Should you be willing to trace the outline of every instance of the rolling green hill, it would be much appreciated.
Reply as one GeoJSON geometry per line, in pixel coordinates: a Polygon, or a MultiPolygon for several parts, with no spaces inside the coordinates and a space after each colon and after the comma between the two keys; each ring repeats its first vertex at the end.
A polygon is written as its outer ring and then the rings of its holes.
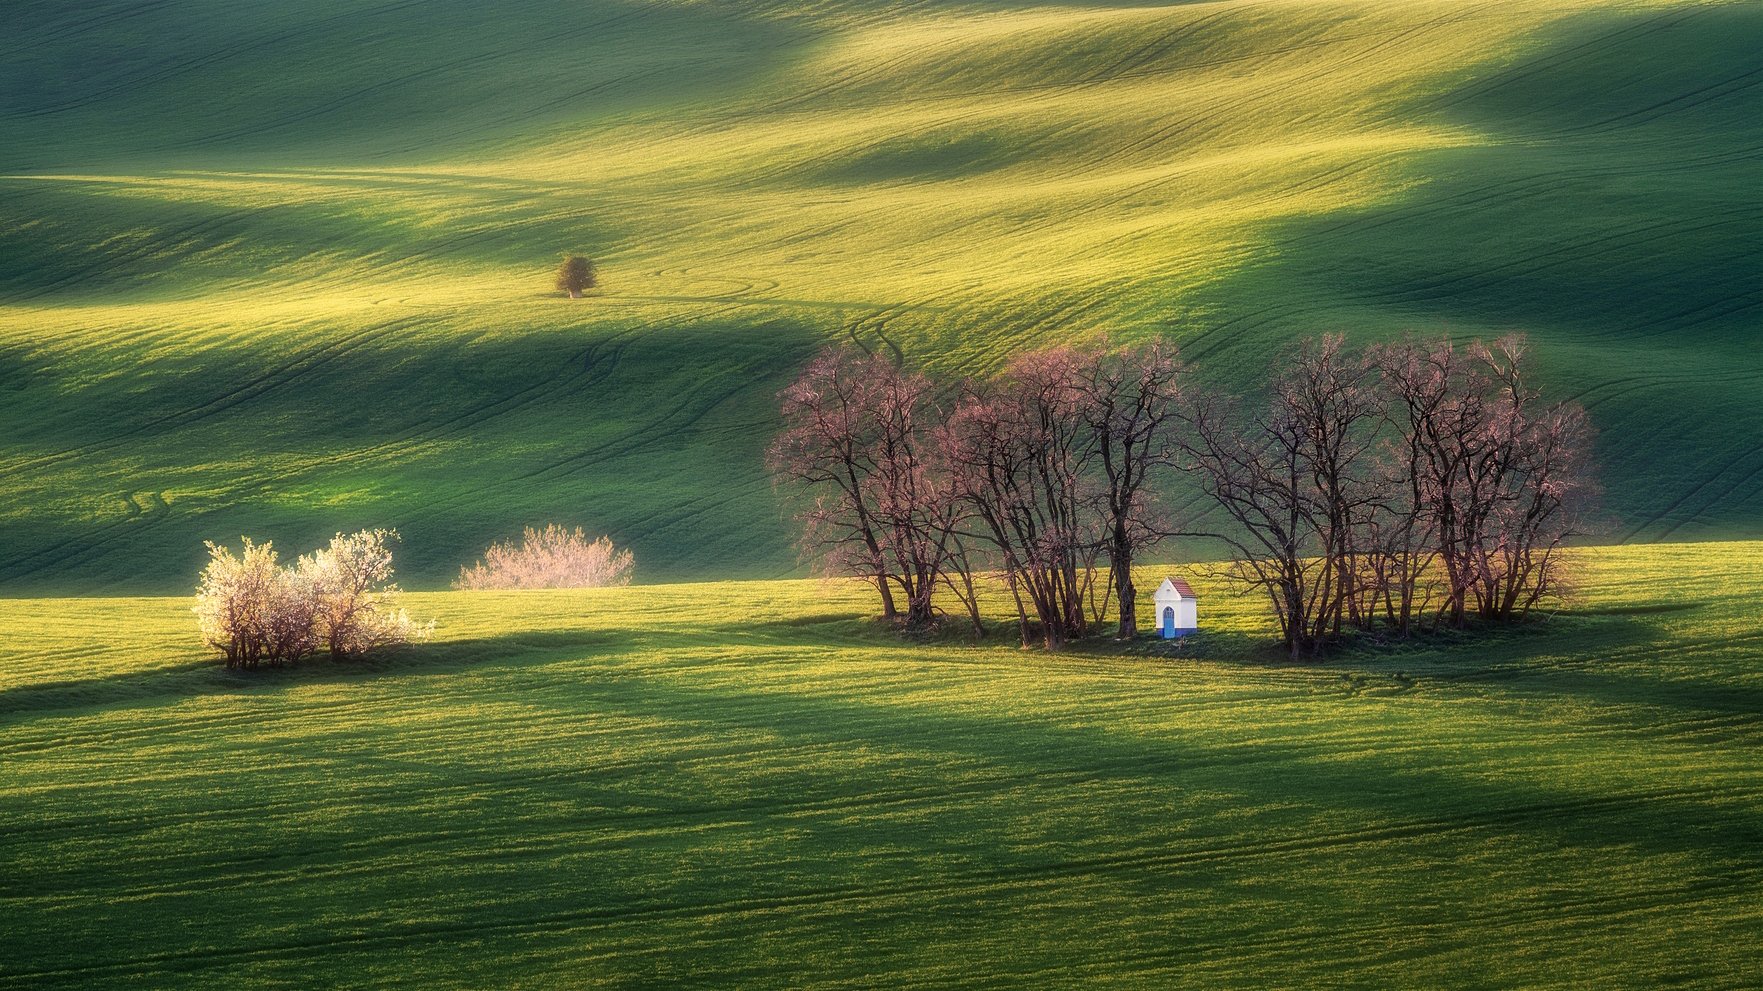
{"type": "Polygon", "coordinates": [[[1753,592],[1763,581],[1763,543],[1592,550],[1580,607],[1522,630],[1292,667],[1257,651],[1270,635],[1259,605],[1207,590],[1200,640],[1162,657],[905,643],[857,619],[870,597],[853,587],[784,581],[536,593],[428,593],[409,606],[440,623],[436,642],[383,660],[245,673],[225,671],[194,644],[188,599],[11,600],[0,623],[0,987],[1070,987],[1756,987],[1763,916],[1763,693],[1753,592]]]}
{"type": "Polygon", "coordinates": [[[1532,334],[1551,388],[1586,401],[1600,428],[1614,540],[1683,540],[1763,534],[1763,369],[1756,352],[1763,284],[1763,10],[1753,3],[1359,2],[1140,4],[786,2],[289,2],[263,5],[167,1],[11,4],[0,80],[0,590],[164,592],[188,585],[204,540],[248,533],[294,547],[363,524],[400,527],[410,582],[438,586],[488,542],[545,520],[588,525],[634,547],[643,580],[777,576],[794,568],[788,532],[760,463],[776,387],[820,343],[846,338],[949,371],[987,371],[1024,346],[1097,334],[1169,336],[1212,379],[1239,385],[1262,373],[1295,336],[1335,329],[1363,340],[1410,330],[1532,334]],[[574,303],[547,294],[547,272],[564,249],[598,257],[606,293],[574,303]]]}

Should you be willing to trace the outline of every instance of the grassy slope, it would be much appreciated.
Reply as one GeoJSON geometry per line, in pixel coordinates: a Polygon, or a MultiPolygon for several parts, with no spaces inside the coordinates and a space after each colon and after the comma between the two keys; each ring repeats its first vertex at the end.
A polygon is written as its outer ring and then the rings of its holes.
{"type": "Polygon", "coordinates": [[[750,986],[1039,986],[1082,983],[1151,986],[1580,987],[1755,986],[1763,921],[1763,688],[1752,594],[1763,580],[1763,543],[1611,549],[1590,552],[1585,604],[1541,626],[1474,643],[1351,657],[1322,669],[1254,659],[1265,627],[1250,604],[1210,594],[1197,651],[1185,657],[1060,656],[957,645],[906,647],[853,619],[869,601],[856,591],[788,582],[682,586],[572,593],[417,595],[411,605],[441,621],[438,643],[380,663],[228,675],[194,647],[183,599],[18,600],[0,615],[0,822],[0,983],[9,986],[625,986],[689,978],[750,986]]]}
{"type": "Polygon", "coordinates": [[[25,4],[0,67],[0,588],[161,591],[187,582],[206,539],[248,532],[299,547],[343,526],[398,525],[413,582],[439,584],[487,541],[544,519],[586,523],[633,545],[647,579],[781,575],[792,565],[786,530],[759,464],[776,385],[819,342],[846,337],[947,369],[986,370],[1023,345],[1099,332],[1170,335],[1216,379],[1248,379],[1300,333],[1342,328],[1363,339],[1417,327],[1466,334],[1525,329],[1537,339],[1550,386],[1585,398],[1600,424],[1617,537],[1639,540],[1756,534],[1763,519],[1763,417],[1754,342],[1763,265],[1757,197],[1763,18],[1755,4],[1228,2],[1176,6],[653,3],[288,2],[269,10],[180,0],[164,3],[25,4]],[[602,258],[607,295],[575,304],[544,295],[547,266],[567,247],[602,258]]]}

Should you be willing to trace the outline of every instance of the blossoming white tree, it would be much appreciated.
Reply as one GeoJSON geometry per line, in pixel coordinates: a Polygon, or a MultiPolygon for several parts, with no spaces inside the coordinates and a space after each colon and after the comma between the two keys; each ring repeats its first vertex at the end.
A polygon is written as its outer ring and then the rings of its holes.
{"type": "Polygon", "coordinates": [[[313,626],[316,637],[325,644],[334,660],[359,656],[376,649],[426,639],[433,626],[418,626],[395,602],[400,589],[393,581],[392,553],[388,543],[399,539],[395,530],[371,529],[348,535],[337,533],[327,547],[300,559],[297,569],[300,584],[309,590],[314,604],[313,626]]]}
{"type": "Polygon", "coordinates": [[[311,591],[297,572],[279,566],[278,556],[271,543],[257,544],[245,537],[238,556],[225,546],[207,543],[210,559],[202,574],[194,610],[204,642],[224,653],[228,668],[253,668],[265,663],[279,666],[310,652],[317,643],[312,620],[316,603],[311,591]]]}

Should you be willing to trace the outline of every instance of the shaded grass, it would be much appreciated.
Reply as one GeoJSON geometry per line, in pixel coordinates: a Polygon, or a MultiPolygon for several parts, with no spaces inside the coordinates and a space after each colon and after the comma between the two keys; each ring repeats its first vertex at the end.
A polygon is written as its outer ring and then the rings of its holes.
{"type": "Polygon", "coordinates": [[[693,982],[750,986],[1113,983],[1140,986],[1739,986],[1755,980],[1763,791],[1763,689],[1749,599],[1763,572],[1758,544],[1588,551],[1583,605],[1504,636],[1294,666],[1238,653],[1269,634],[1253,604],[1210,587],[1194,655],[1151,659],[1113,651],[1055,656],[997,646],[904,644],[876,630],[861,589],[806,583],[729,583],[561,593],[442,593],[411,596],[413,610],[441,621],[438,643],[362,665],[313,664],[251,675],[216,670],[191,643],[181,600],[10,600],[0,618],[9,658],[0,674],[5,950],[0,981],[33,988],[98,982],[188,986],[382,983],[439,986],[693,982]]]}

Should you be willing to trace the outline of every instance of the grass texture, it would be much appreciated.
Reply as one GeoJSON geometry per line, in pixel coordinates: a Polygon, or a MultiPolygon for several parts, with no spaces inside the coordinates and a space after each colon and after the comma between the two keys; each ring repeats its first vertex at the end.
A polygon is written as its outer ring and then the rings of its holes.
{"type": "Polygon", "coordinates": [[[200,564],[200,541],[249,534],[295,549],[357,526],[398,526],[409,581],[438,588],[487,544],[548,520],[607,532],[636,551],[641,581],[787,576],[796,566],[777,497],[760,466],[776,390],[810,351],[831,340],[888,349],[945,373],[987,372],[1027,346],[1098,336],[1170,338],[1216,384],[1248,386],[1299,336],[1337,329],[1362,342],[1416,330],[1467,337],[1521,329],[1534,337],[1544,385],[1588,404],[1601,431],[1612,541],[1698,540],[1763,533],[1763,370],[1756,357],[1763,246],[1757,191],[1763,131],[1763,9],[1742,2],[1216,2],[1166,6],[1012,3],[524,2],[293,0],[270,7],[190,0],[146,3],[13,3],[0,74],[0,586],[16,594],[180,591],[200,564]],[[548,294],[548,272],[564,250],[597,257],[606,291],[575,303],[548,294]]]}
{"type": "Polygon", "coordinates": [[[417,594],[410,605],[440,623],[435,643],[378,661],[229,674],[196,647],[187,599],[14,600],[0,614],[0,822],[0,987],[633,987],[669,983],[770,987],[1755,987],[1763,922],[1763,694],[1753,591],[1763,580],[1763,543],[1587,550],[1582,602],[1542,623],[1484,638],[1361,650],[1327,666],[1285,665],[1263,647],[1271,635],[1256,606],[1202,580],[1202,634],[1177,650],[1105,648],[1065,656],[954,642],[906,645],[857,618],[872,605],[858,588],[802,582],[704,584],[574,592],[417,594]]]}

